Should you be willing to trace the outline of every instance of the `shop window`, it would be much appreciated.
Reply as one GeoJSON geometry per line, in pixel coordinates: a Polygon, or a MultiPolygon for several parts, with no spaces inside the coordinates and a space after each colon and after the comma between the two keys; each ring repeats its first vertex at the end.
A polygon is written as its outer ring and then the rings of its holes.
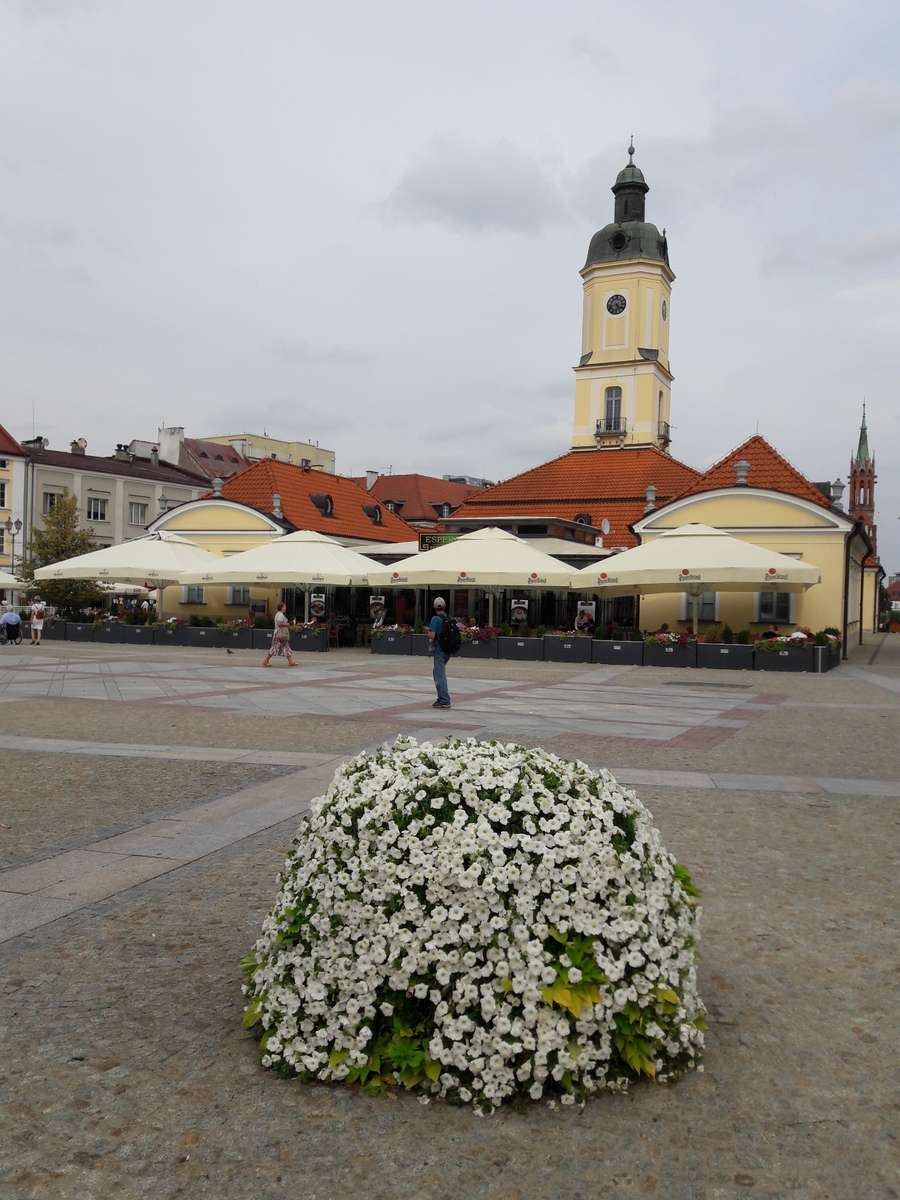
{"type": "Polygon", "coordinates": [[[87,521],[107,522],[107,514],[108,502],[106,498],[98,497],[89,497],[87,501],[86,514],[87,521]]]}

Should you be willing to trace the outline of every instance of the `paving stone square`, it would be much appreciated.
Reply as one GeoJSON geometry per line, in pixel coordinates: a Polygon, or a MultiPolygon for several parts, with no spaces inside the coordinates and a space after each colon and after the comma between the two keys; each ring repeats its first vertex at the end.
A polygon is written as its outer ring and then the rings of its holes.
{"type": "Polygon", "coordinates": [[[852,1200],[898,1196],[896,1038],[898,1025],[896,889],[900,786],[900,637],[878,637],[852,652],[850,663],[823,677],[591,667],[471,661],[451,664],[452,711],[435,715],[428,660],[386,659],[353,651],[303,657],[297,672],[261,671],[258,654],[80,645],[11,648],[0,663],[0,1038],[0,1196],[3,1200],[209,1197],[224,1200],[345,1197],[504,1200],[671,1197],[695,1200],[852,1200]],[[343,758],[402,732],[435,738],[449,732],[536,744],[617,772],[652,809],[667,845],[691,867],[704,895],[699,985],[710,1012],[705,1069],[671,1087],[638,1086],[571,1112],[535,1106],[486,1118],[400,1094],[374,1099],[352,1090],[287,1083],[258,1068],[255,1041],[242,1030],[239,964],[275,895],[275,877],[295,828],[343,758]]]}

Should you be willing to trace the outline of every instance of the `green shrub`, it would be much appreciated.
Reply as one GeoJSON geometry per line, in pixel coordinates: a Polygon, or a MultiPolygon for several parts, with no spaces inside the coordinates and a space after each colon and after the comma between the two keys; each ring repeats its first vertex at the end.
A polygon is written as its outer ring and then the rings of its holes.
{"type": "Polygon", "coordinates": [[[505,622],[500,625],[500,637],[511,637],[511,626],[505,622]]]}
{"type": "Polygon", "coordinates": [[[751,642],[751,638],[750,631],[746,629],[737,632],[734,636],[734,643],[742,645],[749,645],[751,642]]]}
{"type": "Polygon", "coordinates": [[[732,629],[729,624],[725,624],[722,630],[721,639],[724,644],[732,644],[735,639],[734,631],[732,629]]]}
{"type": "Polygon", "coordinates": [[[260,615],[254,618],[253,628],[260,629],[270,629],[274,628],[274,621],[272,617],[265,615],[260,615]]]}

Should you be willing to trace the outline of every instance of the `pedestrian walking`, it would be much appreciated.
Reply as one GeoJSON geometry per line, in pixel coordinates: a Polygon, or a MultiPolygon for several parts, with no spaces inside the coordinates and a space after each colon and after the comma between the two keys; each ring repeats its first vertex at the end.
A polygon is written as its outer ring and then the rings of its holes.
{"type": "Polygon", "coordinates": [[[31,644],[38,646],[41,644],[43,627],[46,616],[46,609],[42,600],[39,596],[35,596],[30,607],[30,618],[31,644]]]}
{"type": "Polygon", "coordinates": [[[444,599],[438,596],[434,601],[435,614],[429,623],[428,634],[433,660],[433,676],[436,688],[437,698],[432,707],[437,708],[450,708],[451,704],[446,675],[446,666],[450,657],[459,651],[461,643],[461,636],[457,623],[448,616],[444,599]]]}
{"type": "Polygon", "coordinates": [[[294,667],[298,665],[294,659],[292,649],[290,645],[290,624],[285,612],[285,605],[282,601],[277,607],[274,617],[274,626],[272,642],[263,662],[263,667],[268,667],[273,656],[287,658],[289,667],[294,667]]]}
{"type": "Polygon", "coordinates": [[[0,617],[0,628],[5,636],[5,639],[8,644],[21,643],[21,620],[18,611],[12,608],[7,608],[0,617]]]}

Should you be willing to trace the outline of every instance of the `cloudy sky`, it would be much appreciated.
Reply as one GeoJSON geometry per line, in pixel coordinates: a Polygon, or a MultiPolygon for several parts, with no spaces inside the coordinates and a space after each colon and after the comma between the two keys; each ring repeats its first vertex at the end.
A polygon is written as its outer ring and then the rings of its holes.
{"type": "Polygon", "coordinates": [[[737,7],[715,3],[506,2],[314,4],[296,0],[0,0],[0,421],[21,437],[41,432],[59,449],[79,435],[101,454],[166,422],[196,435],[262,429],[335,447],[343,473],[368,468],[506,476],[567,449],[580,335],[580,268],[592,232],[612,218],[612,184],[632,129],[649,184],[648,218],[667,228],[673,269],[673,454],[699,467],[711,463],[757,429],[815,480],[846,475],[864,396],[879,473],[880,548],[887,568],[900,571],[900,102],[898,21],[892,0],[800,0],[737,7]]]}

